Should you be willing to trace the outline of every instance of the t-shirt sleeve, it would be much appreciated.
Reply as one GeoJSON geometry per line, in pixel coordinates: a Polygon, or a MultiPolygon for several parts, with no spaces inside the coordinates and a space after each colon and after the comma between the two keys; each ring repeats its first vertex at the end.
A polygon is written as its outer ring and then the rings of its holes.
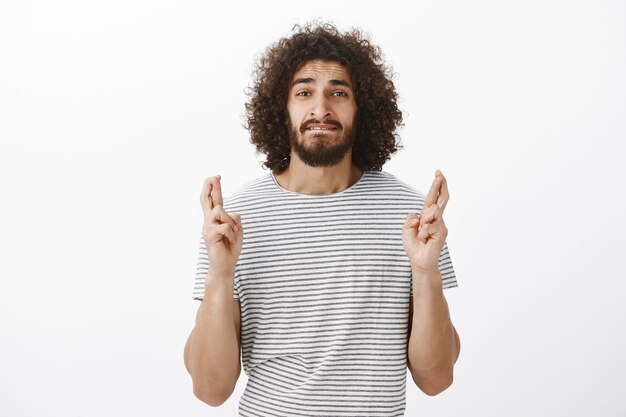
{"type": "MultiPolygon", "coordinates": [[[[452,262],[446,241],[444,245],[440,254],[438,262],[439,269],[442,276],[442,283],[443,289],[453,288],[458,286],[452,262]]],[[[411,287],[410,294],[413,295],[412,279],[411,282],[411,287]]]]}
{"type": "MultiPolygon", "coordinates": [[[[201,234],[200,238],[198,258],[197,260],[196,275],[193,290],[193,299],[202,301],[204,297],[204,288],[205,280],[209,270],[209,261],[205,243],[201,234]]],[[[233,296],[233,300],[239,300],[239,271],[237,267],[234,275],[233,296]]]]}

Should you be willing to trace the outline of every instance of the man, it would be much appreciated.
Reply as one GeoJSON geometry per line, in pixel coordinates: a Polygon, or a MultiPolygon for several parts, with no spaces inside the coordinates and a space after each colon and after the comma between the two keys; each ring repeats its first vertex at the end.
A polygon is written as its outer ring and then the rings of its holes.
{"type": "Polygon", "coordinates": [[[200,196],[204,218],[194,298],[202,301],[185,348],[185,364],[192,377],[195,396],[214,407],[229,399],[241,372],[240,352],[248,381],[238,407],[242,416],[378,415],[399,416],[404,415],[407,366],[416,385],[428,395],[436,395],[452,384],[454,366],[460,351],[459,337],[451,322],[443,290],[457,285],[445,240],[447,232],[442,216],[449,197],[446,180],[439,170],[427,196],[380,169],[396,148],[396,129],[402,121],[390,72],[382,63],[380,51],[356,30],[343,34],[330,25],[307,26],[270,47],[257,65],[256,80],[246,105],[251,142],[268,157],[265,164],[272,172],[246,184],[224,201],[219,176],[207,178],[200,196]]]}

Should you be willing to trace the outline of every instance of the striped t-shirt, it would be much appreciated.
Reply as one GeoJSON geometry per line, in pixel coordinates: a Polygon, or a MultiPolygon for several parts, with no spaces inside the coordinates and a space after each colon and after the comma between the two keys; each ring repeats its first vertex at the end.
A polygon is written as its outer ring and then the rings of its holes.
{"type": "MultiPolygon", "coordinates": [[[[303,194],[282,189],[271,172],[246,184],[224,200],[224,209],[229,213],[240,213],[243,227],[243,246],[235,269],[233,298],[240,301],[241,313],[242,365],[249,380],[239,401],[239,415],[248,417],[289,416],[404,416],[406,391],[409,296],[412,292],[411,266],[402,244],[402,229],[408,212],[420,212],[426,195],[384,171],[366,171],[356,183],[340,192],[324,195],[303,194]]],[[[193,298],[203,300],[204,282],[209,266],[205,244],[201,236],[193,298]]],[[[443,289],[458,286],[446,243],[439,258],[443,289]]]]}

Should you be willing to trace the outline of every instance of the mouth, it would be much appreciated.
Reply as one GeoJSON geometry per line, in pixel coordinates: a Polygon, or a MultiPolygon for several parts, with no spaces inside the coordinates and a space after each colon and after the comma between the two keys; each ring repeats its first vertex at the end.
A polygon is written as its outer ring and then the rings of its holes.
{"type": "Polygon", "coordinates": [[[306,131],[314,131],[318,132],[323,131],[336,131],[339,129],[338,128],[332,125],[328,124],[314,124],[316,125],[311,125],[304,129],[306,131]]]}

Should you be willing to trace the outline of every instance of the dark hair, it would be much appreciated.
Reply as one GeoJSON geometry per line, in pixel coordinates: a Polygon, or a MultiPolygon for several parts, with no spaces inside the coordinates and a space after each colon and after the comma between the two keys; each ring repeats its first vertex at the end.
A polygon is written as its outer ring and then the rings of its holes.
{"type": "Polygon", "coordinates": [[[362,170],[381,170],[384,163],[401,147],[396,129],[402,125],[402,114],[397,105],[398,96],[392,81],[393,72],[384,64],[380,47],[371,44],[369,38],[356,28],[343,34],[329,23],[314,24],[308,23],[303,27],[295,25],[291,36],[280,40],[269,47],[254,66],[254,85],[247,90],[249,101],[245,104],[247,121],[244,126],[251,134],[250,142],[256,146],[258,152],[266,154],[267,159],[263,164],[275,173],[283,172],[289,163],[290,148],[287,104],[289,85],[294,74],[309,61],[318,59],[337,62],[346,67],[352,80],[357,108],[355,124],[355,140],[352,151],[352,162],[362,170]]]}

